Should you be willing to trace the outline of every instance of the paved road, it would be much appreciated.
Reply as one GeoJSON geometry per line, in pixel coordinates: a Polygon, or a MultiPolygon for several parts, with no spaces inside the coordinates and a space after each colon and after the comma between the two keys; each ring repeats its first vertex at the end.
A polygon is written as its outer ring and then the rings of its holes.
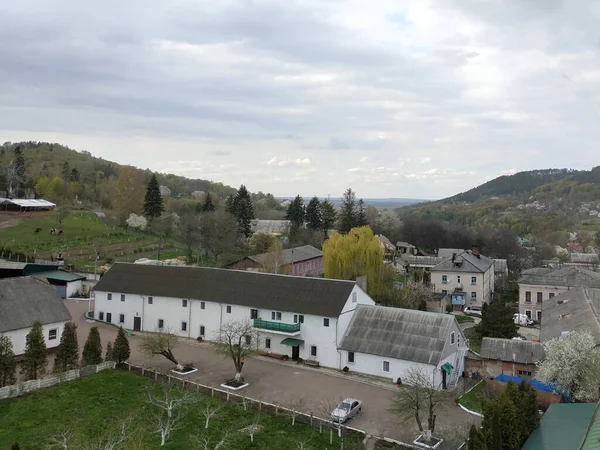
{"type": "MultiPolygon", "coordinates": [[[[359,417],[352,420],[349,425],[362,429],[372,434],[382,435],[405,441],[414,439],[419,433],[413,421],[402,423],[388,410],[396,391],[395,386],[386,387],[370,384],[356,380],[349,376],[328,374],[321,370],[313,370],[299,366],[292,362],[281,363],[258,357],[247,360],[244,366],[244,378],[250,385],[242,391],[249,397],[283,405],[289,404],[303,397],[305,406],[304,411],[323,417],[322,408],[325,403],[331,403],[351,396],[364,400],[364,411],[359,417]]],[[[226,359],[215,354],[207,344],[185,339],[175,353],[181,362],[193,362],[199,371],[190,375],[189,379],[207,385],[216,387],[234,375],[234,366],[230,359],[226,359]]],[[[79,328],[78,333],[81,347],[90,328],[95,325],[99,328],[103,344],[115,338],[117,331],[115,327],[86,320],[83,313],[87,310],[87,302],[67,302],[67,306],[79,328]]],[[[437,427],[441,430],[467,429],[471,423],[478,423],[480,419],[465,412],[450,401],[447,410],[439,413],[437,419],[437,427]]],[[[172,363],[161,357],[148,358],[139,351],[141,336],[133,336],[130,340],[132,352],[130,360],[133,364],[143,365],[147,367],[157,367],[166,372],[173,367],[172,363]]]]}

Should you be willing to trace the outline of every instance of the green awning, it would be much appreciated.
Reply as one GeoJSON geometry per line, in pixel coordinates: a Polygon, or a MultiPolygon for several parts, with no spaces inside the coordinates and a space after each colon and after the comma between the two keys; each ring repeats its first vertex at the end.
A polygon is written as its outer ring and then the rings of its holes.
{"type": "Polygon", "coordinates": [[[448,374],[450,374],[453,368],[453,366],[449,363],[448,362],[441,366],[441,368],[448,374]]]}
{"type": "Polygon", "coordinates": [[[305,341],[302,341],[304,340],[291,338],[287,338],[283,340],[282,339],[281,344],[291,346],[298,346],[305,341]]]}

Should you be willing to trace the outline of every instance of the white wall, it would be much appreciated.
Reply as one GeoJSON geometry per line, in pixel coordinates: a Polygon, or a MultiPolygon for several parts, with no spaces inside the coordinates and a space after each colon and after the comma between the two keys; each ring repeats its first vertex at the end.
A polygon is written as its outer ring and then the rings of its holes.
{"type": "Polygon", "coordinates": [[[569,290],[569,287],[565,286],[549,286],[537,285],[519,284],[519,314],[526,314],[529,310],[531,313],[531,318],[534,320],[538,320],[538,316],[537,312],[542,310],[542,303],[537,303],[537,293],[542,292],[542,302],[547,301],[550,297],[551,292],[556,296],[569,290]],[[531,292],[531,303],[526,302],[526,292],[531,292]]]}
{"type": "MultiPolygon", "coordinates": [[[[121,293],[112,292],[112,300],[108,300],[106,292],[96,291],[95,310],[95,318],[99,318],[99,312],[104,313],[104,320],[107,320],[107,313],[112,313],[111,322],[119,325],[120,313],[125,315],[123,326],[128,329],[134,329],[134,317],[142,317],[142,331],[153,331],[157,329],[159,318],[164,320],[164,329],[171,328],[173,332],[184,337],[197,338],[202,324],[205,328],[204,339],[214,340],[222,325],[232,320],[250,320],[252,307],[231,305],[231,313],[227,313],[227,304],[205,301],[205,309],[201,309],[201,300],[188,299],[187,308],[182,306],[182,298],[153,297],[153,303],[149,305],[147,296],[125,294],[125,302],[121,302],[121,293]],[[183,331],[180,324],[187,321],[187,330],[183,331]]],[[[260,330],[259,348],[263,350],[266,337],[271,337],[271,351],[275,353],[288,354],[291,358],[292,348],[288,346],[283,346],[279,343],[287,337],[305,340],[300,347],[300,358],[309,359],[311,346],[317,346],[317,359],[322,366],[340,368],[340,356],[337,349],[357,304],[373,305],[374,301],[359,287],[355,286],[345,305],[339,318],[329,317],[329,327],[324,326],[324,317],[304,314],[304,322],[301,326],[300,335],[295,336],[273,333],[266,330],[260,330]],[[356,302],[353,302],[353,293],[356,293],[356,302]]],[[[299,312],[281,311],[281,320],[272,320],[272,310],[258,309],[258,318],[265,320],[290,324],[294,324],[294,315],[300,316],[299,312]]]]}
{"type": "Polygon", "coordinates": [[[72,295],[79,291],[82,294],[84,290],[83,287],[83,280],[75,280],[77,281],[68,282],[66,286],[66,297],[68,298],[72,297],[72,295]]]}
{"type": "MultiPolygon", "coordinates": [[[[63,329],[66,322],[56,322],[58,323],[47,324],[42,326],[47,349],[51,349],[58,347],[63,329]],[[57,329],[56,339],[49,340],[49,331],[52,329],[57,329]]],[[[24,353],[26,342],[26,335],[30,332],[31,328],[22,329],[5,332],[4,334],[10,338],[12,342],[14,355],[20,355],[24,353]]]]}
{"type": "Polygon", "coordinates": [[[431,283],[434,287],[435,292],[441,293],[445,290],[448,294],[452,294],[457,286],[459,276],[463,290],[466,294],[466,301],[465,306],[482,306],[483,302],[489,302],[494,289],[494,267],[493,265],[484,273],[455,272],[449,271],[431,271],[431,283]],[[477,301],[471,301],[471,293],[476,291],[477,301]],[[443,274],[447,276],[447,283],[442,283],[443,274]],[[476,277],[476,285],[471,285],[472,277],[476,277]]]}

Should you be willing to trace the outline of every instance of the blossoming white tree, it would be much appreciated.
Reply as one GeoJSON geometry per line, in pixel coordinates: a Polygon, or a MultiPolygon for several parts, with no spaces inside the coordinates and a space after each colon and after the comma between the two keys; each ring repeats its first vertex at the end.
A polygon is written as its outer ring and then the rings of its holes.
{"type": "Polygon", "coordinates": [[[600,356],[596,350],[593,336],[587,331],[574,331],[565,337],[555,338],[544,344],[546,358],[538,364],[537,378],[541,381],[553,384],[557,392],[571,398],[572,401],[578,401],[593,402],[598,401],[600,382],[600,356]]]}
{"type": "Polygon", "coordinates": [[[134,213],[131,213],[126,221],[126,224],[131,228],[135,229],[144,230],[147,226],[147,220],[144,216],[138,215],[134,213]]]}

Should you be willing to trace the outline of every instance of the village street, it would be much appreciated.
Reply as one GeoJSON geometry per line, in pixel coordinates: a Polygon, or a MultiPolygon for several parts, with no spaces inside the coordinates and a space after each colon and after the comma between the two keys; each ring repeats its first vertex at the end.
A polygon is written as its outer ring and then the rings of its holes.
{"type": "MultiPolygon", "coordinates": [[[[243,375],[250,386],[235,393],[285,406],[302,398],[304,399],[304,412],[312,412],[318,416],[323,416],[322,408],[325,403],[329,404],[347,397],[354,397],[364,401],[364,412],[358,417],[350,421],[347,425],[364,430],[368,433],[410,442],[418,435],[418,429],[413,421],[402,423],[389,409],[397,388],[391,384],[387,386],[368,383],[351,376],[340,374],[330,374],[327,370],[312,369],[297,365],[291,361],[285,363],[260,357],[247,359],[244,366],[243,375]]],[[[182,339],[180,346],[173,352],[182,363],[190,362],[200,370],[186,377],[192,381],[197,381],[208,386],[217,387],[235,373],[231,360],[215,354],[207,343],[198,343],[193,340],[182,339]]],[[[108,340],[114,340],[118,329],[106,324],[90,321],[85,318],[84,314],[88,307],[88,301],[67,301],[66,305],[78,327],[79,342],[82,347],[90,328],[95,325],[99,328],[104,349],[108,340]]],[[[436,428],[441,433],[463,433],[471,423],[479,423],[478,418],[465,412],[453,403],[454,394],[446,410],[438,412],[436,428]]],[[[149,358],[140,352],[141,335],[130,337],[131,351],[130,363],[146,367],[155,367],[166,373],[174,365],[163,357],[149,358]]]]}

